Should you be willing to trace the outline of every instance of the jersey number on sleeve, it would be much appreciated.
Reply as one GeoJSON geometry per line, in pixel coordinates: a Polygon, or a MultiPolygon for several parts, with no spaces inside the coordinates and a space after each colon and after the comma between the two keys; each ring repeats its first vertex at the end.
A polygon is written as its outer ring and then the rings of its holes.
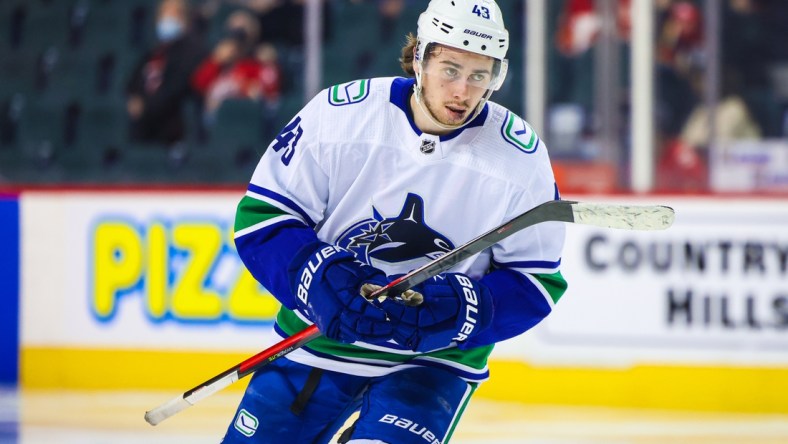
{"type": "Polygon", "coordinates": [[[276,153],[284,149],[281,160],[285,166],[288,166],[293,157],[297,145],[303,133],[303,131],[300,125],[301,117],[298,116],[286,126],[283,129],[276,137],[275,142],[272,147],[276,153]]]}

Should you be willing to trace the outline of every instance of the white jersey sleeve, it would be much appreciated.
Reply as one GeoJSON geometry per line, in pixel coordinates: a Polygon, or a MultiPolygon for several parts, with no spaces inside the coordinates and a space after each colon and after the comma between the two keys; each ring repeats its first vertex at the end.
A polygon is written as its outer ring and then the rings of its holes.
{"type": "Polygon", "coordinates": [[[257,197],[281,210],[283,214],[300,219],[308,226],[313,227],[323,218],[329,187],[329,178],[321,161],[320,154],[321,109],[325,95],[324,91],[309,102],[282,130],[270,144],[261,159],[251,179],[247,195],[257,193],[257,197]]]}

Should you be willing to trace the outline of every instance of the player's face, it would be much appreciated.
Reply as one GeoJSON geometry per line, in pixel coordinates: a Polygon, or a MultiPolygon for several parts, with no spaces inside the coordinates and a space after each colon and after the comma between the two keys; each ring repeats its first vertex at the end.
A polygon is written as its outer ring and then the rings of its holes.
{"type": "Polygon", "coordinates": [[[422,81],[422,93],[425,106],[437,121],[445,125],[458,125],[464,122],[474,111],[479,102],[492,86],[494,61],[490,57],[442,46],[434,51],[423,66],[422,81]]]}

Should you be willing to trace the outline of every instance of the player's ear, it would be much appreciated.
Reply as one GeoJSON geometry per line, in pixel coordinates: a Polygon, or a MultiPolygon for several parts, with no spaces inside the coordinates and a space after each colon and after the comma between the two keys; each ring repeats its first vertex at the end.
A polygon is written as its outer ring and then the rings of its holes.
{"type": "Polygon", "coordinates": [[[413,59],[412,68],[414,72],[414,73],[418,74],[420,70],[421,66],[418,59],[418,44],[415,44],[413,48],[413,59]]]}

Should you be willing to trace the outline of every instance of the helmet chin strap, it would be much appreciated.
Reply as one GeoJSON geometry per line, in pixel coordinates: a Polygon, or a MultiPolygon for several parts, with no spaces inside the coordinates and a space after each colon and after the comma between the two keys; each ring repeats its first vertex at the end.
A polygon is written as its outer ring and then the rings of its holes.
{"type": "Polygon", "coordinates": [[[444,130],[455,130],[465,126],[475,119],[480,113],[487,100],[487,97],[482,97],[473,114],[462,123],[457,125],[447,125],[440,122],[437,119],[424,103],[422,99],[422,86],[421,63],[419,60],[419,70],[415,72],[416,81],[414,88],[414,94],[415,100],[418,105],[421,112],[436,126],[444,130]]]}

